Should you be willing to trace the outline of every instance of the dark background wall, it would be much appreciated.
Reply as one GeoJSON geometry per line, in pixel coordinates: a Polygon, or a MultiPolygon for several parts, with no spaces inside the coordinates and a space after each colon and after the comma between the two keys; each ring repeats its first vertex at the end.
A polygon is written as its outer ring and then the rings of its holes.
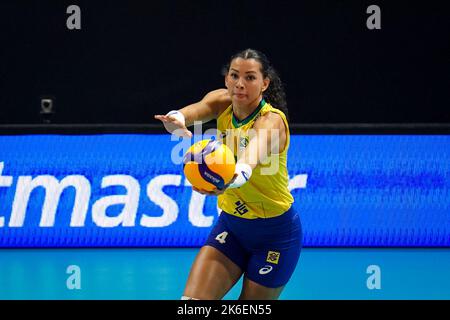
{"type": "Polygon", "coordinates": [[[249,47],[261,50],[268,55],[285,83],[292,123],[322,123],[369,122],[373,123],[450,122],[450,6],[444,1],[264,1],[235,0],[111,1],[27,1],[5,0],[0,3],[0,124],[41,123],[40,98],[49,94],[55,98],[55,113],[50,120],[55,123],[156,123],[152,116],[199,100],[207,91],[223,86],[222,67],[235,52],[249,47]],[[81,9],[81,30],[68,30],[66,26],[66,7],[76,3],[81,9]],[[366,26],[366,7],[376,3],[381,9],[381,30],[369,30],[366,26]]]}

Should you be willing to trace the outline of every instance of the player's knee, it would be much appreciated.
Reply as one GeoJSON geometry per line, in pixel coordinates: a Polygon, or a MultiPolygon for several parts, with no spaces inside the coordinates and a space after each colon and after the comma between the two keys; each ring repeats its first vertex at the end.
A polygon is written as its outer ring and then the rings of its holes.
{"type": "Polygon", "coordinates": [[[184,296],[184,294],[181,298],[181,300],[200,300],[198,299],[187,296],[184,296]]]}

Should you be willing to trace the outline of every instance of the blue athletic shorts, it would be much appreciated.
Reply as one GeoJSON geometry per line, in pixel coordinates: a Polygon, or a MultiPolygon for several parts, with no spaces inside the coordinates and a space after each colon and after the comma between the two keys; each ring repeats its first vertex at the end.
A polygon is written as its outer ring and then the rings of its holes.
{"type": "Polygon", "coordinates": [[[272,218],[244,219],[226,213],[222,211],[205,244],[218,249],[243,270],[245,277],[261,285],[272,288],[283,286],[288,282],[297,265],[302,245],[302,229],[299,215],[292,207],[282,215],[272,218]]]}

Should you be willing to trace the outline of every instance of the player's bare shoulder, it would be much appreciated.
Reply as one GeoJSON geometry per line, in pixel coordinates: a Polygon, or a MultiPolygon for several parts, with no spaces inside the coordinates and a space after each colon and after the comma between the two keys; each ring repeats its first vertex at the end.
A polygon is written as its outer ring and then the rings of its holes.
{"type": "Polygon", "coordinates": [[[284,122],[282,118],[278,113],[272,112],[268,112],[260,117],[255,121],[253,128],[257,130],[266,130],[266,134],[264,135],[270,142],[271,153],[282,153],[286,146],[287,136],[286,128],[284,122]],[[274,144],[271,138],[274,132],[278,134],[278,138],[274,144]],[[267,133],[269,130],[270,134],[267,133]]]}
{"type": "Polygon", "coordinates": [[[254,126],[252,126],[256,129],[277,129],[283,131],[285,131],[285,126],[284,122],[282,118],[278,113],[272,112],[268,112],[256,119],[254,126]]]}
{"type": "Polygon", "coordinates": [[[227,107],[231,105],[231,98],[227,90],[228,89],[217,89],[212,91],[208,92],[202,100],[205,103],[211,107],[215,111],[216,115],[220,115],[227,107]]]}

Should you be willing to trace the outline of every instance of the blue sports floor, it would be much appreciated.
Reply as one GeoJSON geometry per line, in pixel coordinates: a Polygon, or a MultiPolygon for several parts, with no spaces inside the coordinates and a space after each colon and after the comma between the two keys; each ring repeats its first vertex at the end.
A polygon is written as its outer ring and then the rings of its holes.
{"type": "MultiPolygon", "coordinates": [[[[189,249],[0,249],[0,299],[163,299],[179,300],[192,263],[199,248],[189,249]]],[[[335,299],[450,299],[450,249],[426,249],[322,248],[304,248],[295,272],[280,298],[286,300],[335,299]]],[[[239,295],[241,280],[227,295],[224,299],[236,299],[239,295]]]]}

